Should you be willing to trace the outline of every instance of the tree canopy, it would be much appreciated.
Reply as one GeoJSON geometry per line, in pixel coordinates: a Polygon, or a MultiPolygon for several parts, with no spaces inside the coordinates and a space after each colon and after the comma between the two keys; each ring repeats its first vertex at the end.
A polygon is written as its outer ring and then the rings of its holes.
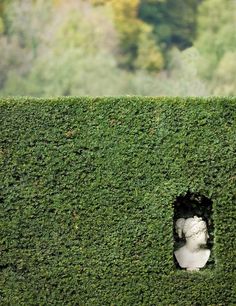
{"type": "Polygon", "coordinates": [[[30,0],[18,1],[1,0],[0,7],[0,95],[34,95],[38,96],[65,95],[109,95],[130,94],[153,95],[234,95],[236,90],[235,74],[236,70],[235,64],[236,44],[234,31],[235,25],[235,1],[205,0],[90,0],[30,0]]]}

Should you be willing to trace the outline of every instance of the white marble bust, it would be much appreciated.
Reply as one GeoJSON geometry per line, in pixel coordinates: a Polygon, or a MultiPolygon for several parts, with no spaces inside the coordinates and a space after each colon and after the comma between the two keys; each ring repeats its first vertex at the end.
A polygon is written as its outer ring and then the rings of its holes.
{"type": "Polygon", "coordinates": [[[179,263],[180,267],[185,268],[190,271],[197,271],[205,266],[210,256],[210,250],[202,247],[207,244],[207,239],[209,238],[207,230],[206,222],[200,218],[195,216],[192,218],[186,218],[188,219],[181,218],[176,221],[176,226],[175,226],[177,234],[181,238],[185,237],[186,241],[185,245],[174,252],[176,259],[179,263]]]}

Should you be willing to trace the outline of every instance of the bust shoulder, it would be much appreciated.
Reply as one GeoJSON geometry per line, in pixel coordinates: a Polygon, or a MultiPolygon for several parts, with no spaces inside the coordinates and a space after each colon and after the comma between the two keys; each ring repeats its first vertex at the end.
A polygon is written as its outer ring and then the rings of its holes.
{"type": "Polygon", "coordinates": [[[180,266],[180,267],[190,269],[196,269],[203,268],[208,260],[210,255],[210,250],[206,249],[202,249],[195,251],[194,252],[189,250],[186,246],[181,247],[181,248],[174,252],[176,258],[180,266]]]}

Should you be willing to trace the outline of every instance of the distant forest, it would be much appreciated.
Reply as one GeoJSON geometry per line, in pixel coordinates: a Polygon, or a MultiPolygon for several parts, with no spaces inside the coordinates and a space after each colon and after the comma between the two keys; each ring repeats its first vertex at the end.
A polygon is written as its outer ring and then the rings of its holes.
{"type": "Polygon", "coordinates": [[[63,0],[0,0],[0,96],[35,96],[48,97],[52,96],[99,95],[164,95],[177,96],[236,95],[236,0],[230,0],[63,0]]]}

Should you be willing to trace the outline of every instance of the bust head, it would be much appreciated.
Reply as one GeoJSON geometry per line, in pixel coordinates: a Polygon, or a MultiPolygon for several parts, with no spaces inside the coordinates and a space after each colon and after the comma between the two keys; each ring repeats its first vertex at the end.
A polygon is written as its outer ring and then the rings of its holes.
{"type": "Polygon", "coordinates": [[[187,219],[181,218],[176,221],[176,230],[179,237],[179,238],[183,238],[183,234],[185,237],[187,242],[191,240],[191,241],[195,241],[195,243],[199,245],[203,245],[207,243],[208,236],[206,222],[202,220],[202,218],[195,216],[193,218],[189,218],[187,219]]]}

